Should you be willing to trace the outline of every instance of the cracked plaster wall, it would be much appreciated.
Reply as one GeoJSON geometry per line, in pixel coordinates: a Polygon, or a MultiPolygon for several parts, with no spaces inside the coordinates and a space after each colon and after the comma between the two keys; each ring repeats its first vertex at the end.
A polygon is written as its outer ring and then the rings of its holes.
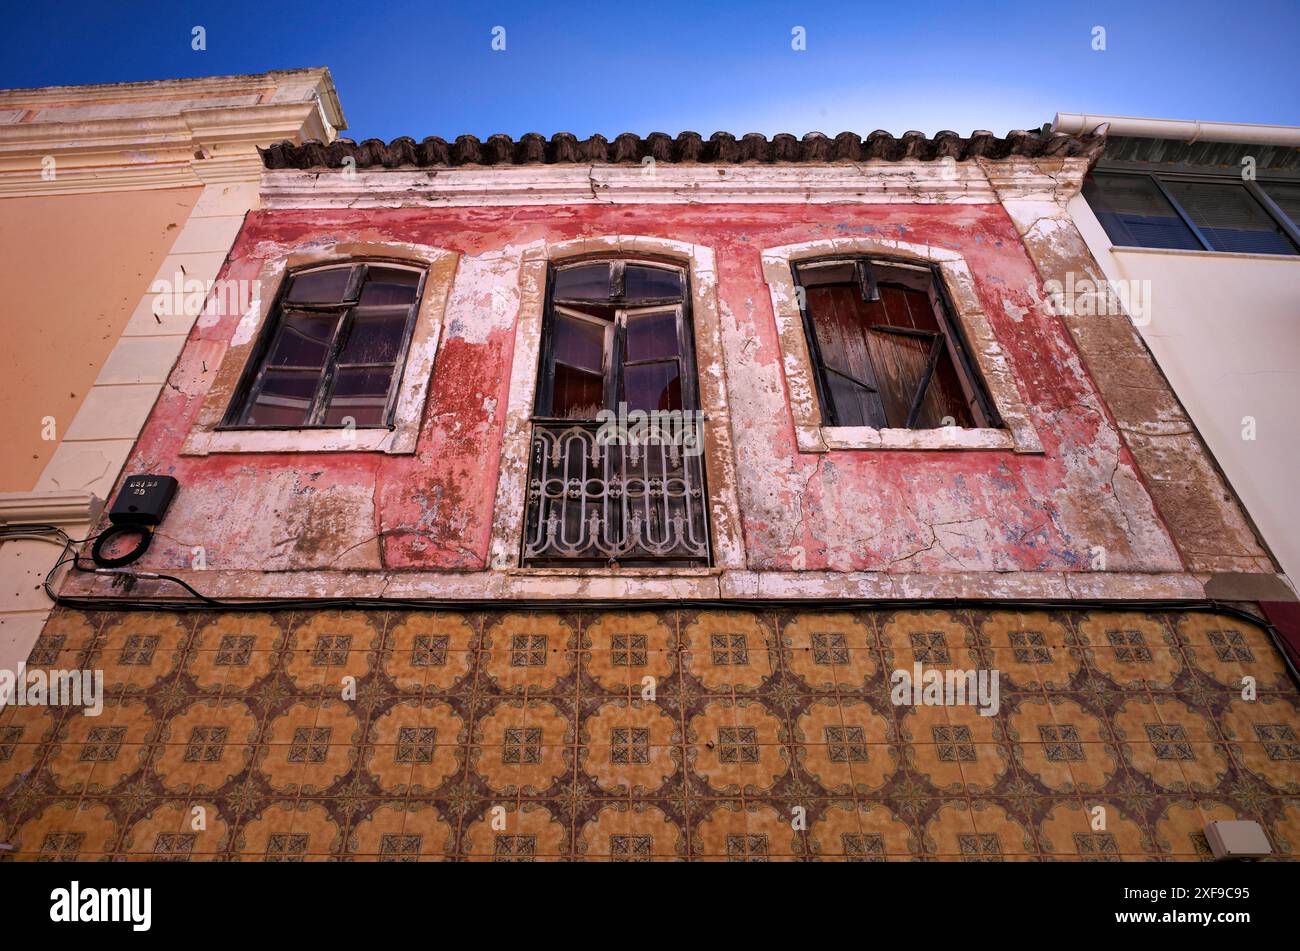
{"type": "MultiPolygon", "coordinates": [[[[1146,487],[1190,571],[1208,573],[1271,574],[1277,570],[1185,410],[1126,313],[1076,313],[1069,307],[1060,319],[1067,328],[1128,449],[1137,462],[1146,487]]],[[[1033,262],[1044,280],[1072,275],[1075,280],[1104,284],[1105,277],[1068,212],[1068,203],[1078,192],[1084,169],[1070,161],[1002,166],[989,177],[1033,262]]]]}
{"type": "Polygon", "coordinates": [[[182,490],[141,569],[187,568],[200,545],[208,568],[276,572],[309,569],[404,569],[473,572],[486,566],[519,295],[518,272],[526,245],[606,234],[640,234],[699,244],[714,249],[746,562],[751,570],[938,572],[1088,571],[1102,549],[1107,571],[1179,572],[1184,565],[1066,328],[1041,306],[1037,272],[1005,210],[996,204],[750,206],[623,206],[260,211],[250,215],[222,276],[253,278],[267,259],[304,240],[414,242],[461,253],[415,454],[274,453],[186,456],[178,454],[236,325],[237,315],[195,330],[131,457],[130,470],[173,473],[182,490]],[[800,454],[794,438],[774,317],[759,255],[765,247],[869,233],[956,250],[970,263],[978,296],[1014,374],[1045,452],[842,450],[800,454]]]}

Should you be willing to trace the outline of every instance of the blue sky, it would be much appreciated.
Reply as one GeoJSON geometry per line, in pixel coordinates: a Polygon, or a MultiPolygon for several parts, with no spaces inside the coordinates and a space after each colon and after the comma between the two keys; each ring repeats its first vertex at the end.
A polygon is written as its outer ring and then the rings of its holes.
{"type": "Polygon", "coordinates": [[[808,2],[629,0],[607,3],[440,3],[429,0],[171,3],[9,3],[0,37],[0,87],[149,80],[323,65],[331,67],[353,138],[473,134],[669,132],[760,132],[953,130],[1035,128],[1061,111],[1300,125],[1300,2],[1102,2],[808,2]],[[207,50],[191,50],[191,28],[205,27],[207,50]],[[506,50],[492,51],[492,30],[504,26],[506,50]],[[795,26],[806,30],[806,50],[790,48],[795,26]],[[1105,27],[1106,50],[1091,49],[1095,26],[1105,27]]]}

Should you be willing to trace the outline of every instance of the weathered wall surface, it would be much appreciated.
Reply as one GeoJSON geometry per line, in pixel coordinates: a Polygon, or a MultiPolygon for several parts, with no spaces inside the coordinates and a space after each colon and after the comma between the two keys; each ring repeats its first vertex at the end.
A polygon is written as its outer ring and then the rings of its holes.
{"type": "MultiPolygon", "coordinates": [[[[1293,580],[1300,576],[1300,535],[1294,496],[1296,473],[1300,471],[1300,423],[1295,412],[1297,381],[1300,376],[1300,336],[1295,332],[1300,311],[1300,258],[1283,255],[1254,255],[1115,248],[1084,199],[1077,196],[1069,205],[1070,213],[1108,279],[1150,282],[1149,319],[1137,327],[1201,435],[1286,573],[1293,580]]],[[[1188,466],[1171,466],[1161,480],[1172,483],[1189,511],[1212,511],[1188,480],[1188,466]]],[[[1241,554],[1224,546],[1206,546],[1202,531],[1195,547],[1198,555],[1241,554]]]]}
{"type": "MultiPolygon", "coordinates": [[[[1276,568],[1213,461],[1185,408],[1143,342],[1124,306],[1088,308],[1065,305],[1062,318],[1142,475],[1187,568],[1193,572],[1268,576],[1276,568]]],[[[1060,281],[1071,279],[1105,287],[1103,274],[1068,210],[1070,199],[1077,201],[1077,181],[1058,182],[1050,165],[1033,168],[1014,162],[984,166],[1042,279],[1060,281]]],[[[1294,597],[1287,586],[1273,579],[1280,598],[1294,597]]],[[[1235,596],[1255,596],[1239,589],[1235,596]]]]}
{"type": "Polygon", "coordinates": [[[181,481],[181,492],[142,568],[186,567],[198,545],[212,569],[393,568],[472,570],[485,566],[519,296],[519,260],[528,245],[607,234],[642,234],[701,245],[714,250],[746,557],[750,569],[937,572],[1070,571],[1095,569],[1091,552],[1104,549],[1107,571],[1176,573],[1183,565],[1063,325],[1038,304],[1038,276],[1000,205],[582,207],[280,211],[251,214],[222,276],[254,280],[266,261],[309,246],[344,241],[421,243],[461,253],[416,453],[412,457],[365,453],[240,454],[187,457],[178,453],[239,319],[236,314],[195,331],[131,458],[131,470],[171,473],[181,481]],[[870,233],[957,251],[967,259],[979,297],[1043,444],[1042,455],[994,451],[852,451],[799,453],[793,435],[772,307],[759,258],[764,247],[870,233]]]}

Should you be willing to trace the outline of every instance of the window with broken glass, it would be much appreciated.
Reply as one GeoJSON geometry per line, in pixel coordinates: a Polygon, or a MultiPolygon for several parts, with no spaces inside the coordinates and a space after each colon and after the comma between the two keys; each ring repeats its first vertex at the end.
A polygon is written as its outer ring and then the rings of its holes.
{"type": "Polygon", "coordinates": [[[588,260],[551,268],[543,330],[522,555],[524,565],[641,564],[708,564],[709,546],[702,450],[702,417],[699,413],[686,271],[679,267],[650,260],[588,260]]]}
{"type": "Polygon", "coordinates": [[[375,261],[303,269],[288,275],[221,429],[391,428],[395,399],[417,313],[425,273],[422,269],[375,261]]]}
{"type": "Polygon", "coordinates": [[[930,267],[905,263],[858,258],[805,261],[796,266],[798,293],[825,426],[921,429],[944,427],[996,427],[1001,424],[969,360],[963,338],[952,317],[938,277],[930,267]]]}

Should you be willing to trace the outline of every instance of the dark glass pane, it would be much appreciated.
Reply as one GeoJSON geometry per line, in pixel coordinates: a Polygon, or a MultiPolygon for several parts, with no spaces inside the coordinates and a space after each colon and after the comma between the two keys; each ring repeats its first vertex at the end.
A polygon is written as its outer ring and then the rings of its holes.
{"type": "Polygon", "coordinates": [[[626,301],[647,300],[680,299],[683,293],[681,273],[677,271],[635,265],[629,265],[625,267],[624,296],[626,301]]]}
{"type": "Polygon", "coordinates": [[[631,362],[679,356],[677,329],[677,316],[674,310],[655,314],[629,315],[627,319],[627,350],[626,359],[631,362]]]}
{"type": "Polygon", "coordinates": [[[415,271],[377,267],[368,268],[366,279],[361,291],[359,303],[363,306],[394,306],[409,305],[414,302],[421,274],[415,271]]]}
{"type": "Polygon", "coordinates": [[[325,414],[324,421],[327,425],[344,426],[349,416],[357,426],[381,425],[385,422],[388,394],[393,372],[392,366],[381,368],[353,369],[339,369],[334,379],[333,388],[325,414]]]}
{"type": "Polygon", "coordinates": [[[344,299],[352,269],[351,267],[341,267],[298,274],[294,277],[286,300],[297,303],[336,303],[344,299]]]}
{"type": "Polygon", "coordinates": [[[591,372],[557,363],[555,369],[554,392],[552,403],[552,415],[559,418],[593,420],[605,404],[603,374],[591,372]]]}
{"type": "Polygon", "coordinates": [[[681,387],[677,362],[669,362],[629,366],[624,369],[624,398],[629,410],[673,410],[682,408],[681,387]]]}
{"type": "Polygon", "coordinates": [[[603,375],[606,332],[606,327],[596,323],[556,313],[555,317],[554,334],[555,357],[557,362],[603,375]]]}
{"type": "Polygon", "coordinates": [[[1154,182],[1147,176],[1095,173],[1085,180],[1083,194],[1110,238],[1116,245],[1178,249],[1200,249],[1201,245],[1154,182]]]}
{"type": "Polygon", "coordinates": [[[1294,184],[1276,184],[1271,183],[1262,185],[1263,189],[1288,217],[1293,225],[1300,228],[1300,185],[1294,184]]]}
{"type": "Polygon", "coordinates": [[[609,297],[609,266],[605,264],[596,264],[561,269],[556,272],[554,294],[557,299],[601,300],[609,297]]]}
{"type": "Polygon", "coordinates": [[[288,313],[282,319],[281,329],[272,352],[267,359],[270,366],[323,367],[329,352],[330,343],[339,317],[335,314],[323,315],[288,313]]]}
{"type": "Polygon", "coordinates": [[[373,312],[368,312],[359,306],[354,312],[353,322],[339,357],[339,364],[395,363],[404,339],[409,311],[403,310],[395,314],[386,308],[373,312]]]}
{"type": "Polygon", "coordinates": [[[1296,250],[1279,226],[1243,185],[1200,182],[1167,182],[1166,186],[1214,249],[1219,251],[1279,254],[1295,254],[1296,250]]]}
{"type": "Polygon", "coordinates": [[[243,420],[244,425],[278,426],[301,426],[307,422],[320,374],[315,372],[268,369],[264,376],[260,393],[243,420]]]}

